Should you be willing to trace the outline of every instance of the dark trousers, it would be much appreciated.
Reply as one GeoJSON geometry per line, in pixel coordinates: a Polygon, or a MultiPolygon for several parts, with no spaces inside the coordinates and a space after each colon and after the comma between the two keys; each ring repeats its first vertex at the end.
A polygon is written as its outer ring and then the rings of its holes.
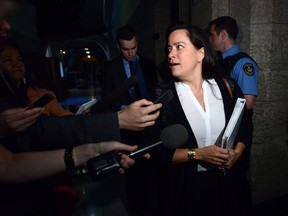
{"type": "Polygon", "coordinates": [[[249,215],[251,200],[249,183],[245,175],[228,171],[224,177],[219,170],[212,170],[214,171],[200,172],[186,179],[188,181],[182,181],[182,185],[178,185],[174,192],[170,193],[173,188],[173,184],[161,191],[160,199],[161,205],[160,212],[167,216],[185,216],[198,215],[241,216],[249,215]]]}

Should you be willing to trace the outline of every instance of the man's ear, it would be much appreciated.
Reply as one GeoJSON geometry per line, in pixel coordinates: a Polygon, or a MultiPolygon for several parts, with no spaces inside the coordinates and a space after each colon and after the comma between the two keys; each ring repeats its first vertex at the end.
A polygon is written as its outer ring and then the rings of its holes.
{"type": "Polygon", "coordinates": [[[221,39],[224,40],[228,38],[228,34],[226,30],[224,28],[220,33],[221,39]]]}

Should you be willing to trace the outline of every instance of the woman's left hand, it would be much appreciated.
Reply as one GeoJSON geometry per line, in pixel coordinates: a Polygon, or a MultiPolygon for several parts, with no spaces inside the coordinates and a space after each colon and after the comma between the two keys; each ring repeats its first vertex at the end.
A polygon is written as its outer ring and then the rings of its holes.
{"type": "Polygon", "coordinates": [[[242,155],[245,149],[245,147],[244,143],[240,142],[238,142],[235,148],[236,149],[229,149],[229,153],[228,151],[229,157],[226,163],[223,164],[223,167],[229,169],[231,169],[242,155]]]}
{"type": "Polygon", "coordinates": [[[231,169],[237,161],[241,156],[241,154],[235,150],[234,149],[230,149],[229,152],[229,157],[226,163],[224,164],[223,165],[224,168],[231,169]]]}

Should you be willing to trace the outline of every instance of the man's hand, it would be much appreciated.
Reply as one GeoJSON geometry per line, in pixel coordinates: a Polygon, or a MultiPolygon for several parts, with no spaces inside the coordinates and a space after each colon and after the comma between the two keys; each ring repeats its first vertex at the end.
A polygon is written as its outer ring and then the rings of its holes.
{"type": "Polygon", "coordinates": [[[141,99],[129,105],[125,108],[122,110],[118,112],[119,126],[121,129],[125,129],[135,131],[140,131],[145,129],[146,127],[151,126],[155,124],[155,120],[159,117],[160,112],[155,110],[159,110],[162,106],[163,105],[159,103],[157,104],[152,104],[154,103],[145,99],[141,99]]]}
{"type": "Polygon", "coordinates": [[[116,150],[121,156],[120,163],[123,168],[121,168],[118,170],[120,174],[121,174],[125,173],[125,169],[128,169],[129,167],[134,165],[135,161],[127,155],[126,156],[125,152],[130,152],[134,151],[138,148],[137,145],[130,146],[130,145],[125,144],[115,141],[110,141],[106,142],[103,142],[94,144],[92,147],[93,147],[93,151],[89,151],[91,152],[94,152],[96,155],[93,156],[99,155],[98,154],[103,154],[112,150],[116,150]]]}
{"type": "Polygon", "coordinates": [[[0,138],[6,137],[14,134],[15,133],[21,132],[23,131],[28,127],[35,123],[36,119],[41,115],[44,109],[42,108],[37,108],[25,110],[24,108],[16,108],[12,109],[8,109],[0,113],[0,138]]]}

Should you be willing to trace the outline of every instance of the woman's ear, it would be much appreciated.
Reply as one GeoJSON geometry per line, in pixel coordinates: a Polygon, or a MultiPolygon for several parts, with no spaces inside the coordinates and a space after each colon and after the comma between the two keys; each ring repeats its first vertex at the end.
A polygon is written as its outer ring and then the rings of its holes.
{"type": "Polygon", "coordinates": [[[199,63],[203,61],[201,60],[203,60],[205,56],[205,52],[204,47],[203,47],[199,49],[198,51],[197,62],[199,63]]]}

